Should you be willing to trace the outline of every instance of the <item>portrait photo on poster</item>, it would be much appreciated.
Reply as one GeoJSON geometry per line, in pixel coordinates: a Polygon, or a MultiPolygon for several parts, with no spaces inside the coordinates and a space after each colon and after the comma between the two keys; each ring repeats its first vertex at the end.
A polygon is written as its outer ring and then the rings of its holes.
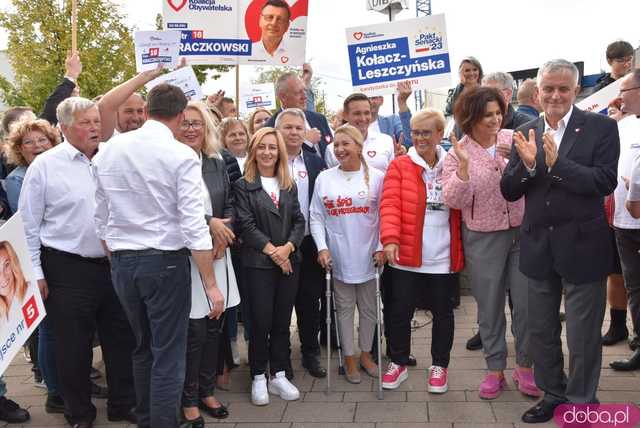
{"type": "Polygon", "coordinates": [[[22,220],[18,213],[0,227],[0,374],[2,374],[34,330],[45,316],[45,308],[37,284],[26,242],[22,220]]]}

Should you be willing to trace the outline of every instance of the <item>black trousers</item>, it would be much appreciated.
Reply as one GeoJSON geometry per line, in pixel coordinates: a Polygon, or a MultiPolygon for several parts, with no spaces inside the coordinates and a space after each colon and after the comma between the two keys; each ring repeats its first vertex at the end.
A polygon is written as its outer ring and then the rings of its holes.
{"type": "Polygon", "coordinates": [[[633,328],[636,335],[640,335],[640,229],[621,229],[615,228],[615,234],[624,280],[625,287],[626,287],[633,328]]]}
{"type": "Polygon", "coordinates": [[[268,364],[272,375],[280,371],[286,370],[290,365],[290,333],[289,329],[292,312],[298,287],[300,264],[293,264],[293,272],[286,277],[279,268],[267,269],[245,268],[250,310],[252,321],[251,336],[249,346],[249,360],[252,376],[266,373],[268,364]]]}
{"type": "Polygon", "coordinates": [[[222,317],[216,320],[206,317],[198,319],[190,319],[188,324],[185,381],[182,397],[182,407],[197,407],[201,398],[214,396],[222,325],[222,317]]]}
{"type": "Polygon", "coordinates": [[[135,405],[135,396],[131,355],[135,345],[133,333],[112,284],[109,264],[96,262],[44,248],[41,254],[42,265],[50,294],[44,305],[53,324],[59,391],[65,400],[65,417],[71,424],[96,420],[96,409],[91,400],[90,372],[92,365],[92,347],[96,328],[99,333],[105,366],[109,393],[107,408],[109,413],[118,413],[128,411],[135,405]]]}
{"type": "Polygon", "coordinates": [[[453,309],[457,274],[439,274],[417,273],[402,270],[391,267],[393,280],[393,291],[390,296],[387,296],[386,303],[389,307],[388,326],[388,340],[390,357],[394,363],[407,366],[411,342],[411,321],[414,312],[418,294],[423,292],[429,304],[429,309],[433,315],[431,348],[432,364],[447,368],[450,360],[450,352],[453,344],[454,330],[454,318],[453,309]]]}
{"type": "Polygon", "coordinates": [[[303,257],[300,269],[300,283],[296,297],[295,306],[299,336],[301,344],[301,351],[303,355],[320,355],[320,348],[318,338],[320,331],[320,327],[324,318],[321,310],[321,306],[320,302],[325,290],[325,272],[317,261],[318,251],[311,235],[304,237],[300,249],[303,257]]]}

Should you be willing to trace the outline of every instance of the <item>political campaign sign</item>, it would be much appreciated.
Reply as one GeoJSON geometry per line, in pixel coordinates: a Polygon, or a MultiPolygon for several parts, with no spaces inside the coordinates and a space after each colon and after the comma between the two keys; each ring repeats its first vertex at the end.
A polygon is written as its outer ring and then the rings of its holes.
{"type": "Polygon", "coordinates": [[[576,106],[581,109],[590,112],[607,114],[608,105],[613,100],[618,97],[620,87],[623,79],[619,79],[577,103],[576,106]]]}
{"type": "Polygon", "coordinates": [[[4,373],[14,357],[20,350],[35,329],[44,318],[46,313],[34,273],[24,233],[24,227],[19,212],[10,218],[0,229],[0,374],[4,373]]]}
{"type": "Polygon", "coordinates": [[[204,97],[201,87],[191,66],[177,69],[169,73],[161,75],[155,79],[146,84],[145,87],[149,92],[154,87],[161,83],[167,83],[181,88],[186,97],[191,100],[198,101],[203,99],[204,97]]]}
{"type": "Polygon", "coordinates": [[[240,95],[240,113],[244,115],[249,113],[256,108],[264,108],[268,110],[272,110],[276,108],[275,90],[274,85],[270,83],[260,84],[247,85],[241,88],[240,95]]]}
{"type": "Polygon", "coordinates": [[[173,30],[170,31],[138,31],[134,33],[134,38],[136,61],[136,70],[140,72],[156,68],[160,63],[169,68],[175,68],[178,64],[181,32],[173,30]]]}
{"type": "Polygon", "coordinates": [[[409,81],[414,89],[427,89],[451,86],[451,70],[444,15],[434,15],[422,18],[358,27],[348,28],[346,32],[353,90],[370,95],[382,95],[394,92],[398,82],[409,81]]]}
{"type": "Polygon", "coordinates": [[[304,64],[307,28],[308,0],[285,0],[279,1],[257,0],[163,0],[164,25],[167,30],[181,30],[180,56],[186,56],[191,64],[243,64],[266,65],[300,65],[304,64]]]}

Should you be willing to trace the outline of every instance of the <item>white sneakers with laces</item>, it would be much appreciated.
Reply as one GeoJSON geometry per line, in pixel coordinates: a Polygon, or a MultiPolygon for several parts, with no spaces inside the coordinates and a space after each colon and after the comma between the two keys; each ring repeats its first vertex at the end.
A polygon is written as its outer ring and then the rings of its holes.
{"type": "Polygon", "coordinates": [[[272,377],[269,382],[268,389],[269,393],[280,396],[284,400],[289,401],[298,400],[300,396],[299,390],[286,378],[285,371],[281,371],[276,373],[275,377],[272,377]]]}
{"type": "Polygon", "coordinates": [[[266,378],[264,374],[254,375],[254,380],[252,381],[251,398],[252,403],[257,406],[263,406],[269,404],[269,397],[267,387],[267,382],[266,378]]]}

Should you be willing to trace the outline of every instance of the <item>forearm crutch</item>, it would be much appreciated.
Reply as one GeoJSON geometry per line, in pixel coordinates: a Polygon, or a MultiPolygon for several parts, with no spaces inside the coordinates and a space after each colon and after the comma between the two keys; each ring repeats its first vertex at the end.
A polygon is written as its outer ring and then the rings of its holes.
{"type": "Polygon", "coordinates": [[[382,343],[382,336],[383,332],[382,327],[381,304],[380,281],[380,268],[376,264],[375,269],[375,282],[376,288],[375,292],[376,296],[376,324],[378,332],[377,337],[377,349],[378,371],[378,399],[381,400],[384,398],[382,386],[382,363],[383,363],[381,355],[382,343]]]}
{"type": "Polygon", "coordinates": [[[326,317],[327,351],[327,394],[330,394],[331,362],[330,364],[331,358],[331,272],[329,267],[327,267],[325,272],[326,286],[325,292],[326,304],[326,317]]]}

